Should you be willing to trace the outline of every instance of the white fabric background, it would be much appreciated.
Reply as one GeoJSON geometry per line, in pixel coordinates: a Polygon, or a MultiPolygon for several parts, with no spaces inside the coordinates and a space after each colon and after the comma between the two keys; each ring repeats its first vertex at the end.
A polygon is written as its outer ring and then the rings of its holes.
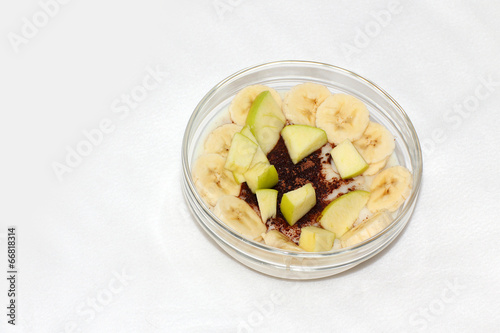
{"type": "Polygon", "coordinates": [[[499,263],[500,141],[500,4],[489,1],[439,1],[401,2],[382,28],[374,19],[378,12],[392,8],[391,1],[245,1],[241,0],[173,1],[70,1],[64,4],[40,31],[20,45],[17,53],[9,39],[10,33],[22,34],[23,17],[30,19],[42,9],[37,1],[3,1],[0,7],[0,61],[1,234],[9,224],[18,226],[19,243],[18,326],[6,325],[6,254],[5,235],[0,236],[0,332],[376,332],[498,332],[500,300],[499,263]],[[375,258],[341,275],[316,281],[296,282],[276,279],[251,271],[224,253],[201,230],[188,213],[181,192],[181,142],[184,128],[196,104],[213,85],[234,72],[252,65],[283,59],[304,59],[334,64],[355,71],[380,85],[400,103],[411,118],[425,147],[423,186],[416,210],[407,228],[391,246],[375,258]],[[103,119],[108,119],[114,127],[82,162],[59,180],[53,170],[53,162],[64,163],[68,147],[73,149],[86,138],[82,132],[97,128],[103,119]],[[164,71],[160,85],[126,115],[112,112],[114,103],[141,84],[149,68],[164,71]],[[368,30],[371,36],[363,40],[359,32],[368,30]]]}

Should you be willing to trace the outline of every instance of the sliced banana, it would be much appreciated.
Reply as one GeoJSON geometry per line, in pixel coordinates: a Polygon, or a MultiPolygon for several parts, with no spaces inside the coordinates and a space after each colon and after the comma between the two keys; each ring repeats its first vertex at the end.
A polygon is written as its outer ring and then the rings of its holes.
{"type": "Polygon", "coordinates": [[[204,154],[199,157],[195,163],[193,169],[193,175],[194,183],[201,197],[211,206],[215,206],[219,198],[225,195],[239,195],[241,186],[237,184],[231,171],[225,169],[225,158],[218,154],[204,154]]]}
{"type": "Polygon", "coordinates": [[[387,163],[388,159],[389,158],[386,158],[381,161],[369,164],[369,165],[368,169],[365,170],[362,175],[365,176],[372,176],[374,175],[385,167],[387,163]]]}
{"type": "Polygon", "coordinates": [[[238,125],[245,126],[246,119],[252,104],[255,99],[261,92],[268,90],[281,108],[282,103],[282,99],[278,92],[271,88],[263,85],[253,85],[245,88],[238,92],[232,101],[229,107],[229,111],[231,119],[238,125]]]}
{"type": "Polygon", "coordinates": [[[264,240],[265,244],[274,247],[289,251],[294,251],[303,252],[305,251],[290,240],[290,239],[280,232],[276,230],[271,230],[266,233],[261,234],[264,240]]]}
{"type": "Polygon", "coordinates": [[[412,183],[412,176],[409,170],[401,166],[394,166],[380,172],[373,180],[370,187],[371,194],[366,207],[372,212],[383,210],[388,210],[392,212],[396,211],[410,194],[412,183]]]}
{"type": "Polygon", "coordinates": [[[391,223],[392,219],[391,215],[385,210],[375,214],[370,218],[364,221],[358,225],[354,228],[345,233],[340,239],[342,247],[348,247],[359,243],[374,236],[385,228],[391,223]]]}
{"type": "Polygon", "coordinates": [[[315,126],[316,122],[316,113],[318,108],[331,93],[326,87],[318,84],[310,83],[303,83],[305,84],[300,84],[292,88],[285,96],[283,104],[283,111],[286,117],[291,123],[296,124],[315,126]]]}
{"type": "Polygon", "coordinates": [[[245,237],[257,241],[262,240],[262,234],[266,232],[266,227],[261,220],[261,219],[251,206],[243,200],[231,195],[223,196],[218,200],[213,212],[217,216],[226,224],[231,228],[245,237]]]}
{"type": "Polygon", "coordinates": [[[213,153],[218,154],[225,158],[226,158],[231,144],[232,139],[235,133],[240,132],[242,128],[241,126],[234,124],[225,124],[218,127],[208,135],[204,145],[204,153],[213,153]]]}
{"type": "Polygon", "coordinates": [[[379,162],[391,155],[395,148],[394,136],[382,125],[371,121],[360,138],[352,142],[368,164],[379,162]]]}
{"type": "Polygon", "coordinates": [[[353,141],[360,138],[367,127],[369,123],[369,112],[363,102],[352,96],[344,94],[335,94],[328,97],[318,108],[316,116],[316,127],[323,129],[327,134],[329,142],[338,144],[346,139],[353,141]]]}

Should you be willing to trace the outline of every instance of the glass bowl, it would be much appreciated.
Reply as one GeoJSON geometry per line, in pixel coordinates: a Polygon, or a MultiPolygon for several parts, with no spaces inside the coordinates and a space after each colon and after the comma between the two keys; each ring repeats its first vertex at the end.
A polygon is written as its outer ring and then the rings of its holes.
{"type": "Polygon", "coordinates": [[[206,233],[223,249],[230,255],[245,265],[262,273],[281,278],[292,279],[314,279],[333,275],[347,270],[376,255],[392,242],[400,233],[407,224],[414,209],[421,184],[422,170],[422,155],[419,141],[413,125],[400,105],[383,90],[370,81],[350,71],[331,65],[306,61],[277,61],[241,70],[225,79],[208,92],[196,107],[187,125],[183,140],[182,155],[183,177],[183,192],[189,208],[195,219],[206,233]],[[249,85],[263,84],[280,91],[285,91],[296,85],[305,82],[312,82],[324,85],[334,92],[340,92],[352,95],[363,101],[370,111],[370,119],[382,124],[394,135],[396,144],[395,153],[401,165],[409,169],[413,175],[413,182],[410,196],[399,209],[393,222],[381,232],[371,238],[353,246],[327,252],[315,253],[293,252],[270,247],[243,237],[224,224],[210,209],[197,192],[193,180],[191,170],[203,144],[204,139],[211,130],[225,121],[222,113],[227,113],[227,109],[232,99],[238,91],[249,85]]]}

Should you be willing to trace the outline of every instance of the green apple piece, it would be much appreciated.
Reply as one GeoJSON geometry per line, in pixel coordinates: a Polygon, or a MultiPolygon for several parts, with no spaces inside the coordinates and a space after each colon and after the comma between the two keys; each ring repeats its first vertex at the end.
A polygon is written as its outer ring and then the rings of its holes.
{"type": "Polygon", "coordinates": [[[243,174],[236,172],[233,171],[233,176],[235,180],[238,184],[241,184],[246,181],[243,175],[243,174]]]}
{"type": "Polygon", "coordinates": [[[250,165],[250,168],[254,166],[255,164],[263,162],[263,163],[270,164],[270,163],[266,156],[260,147],[258,147],[253,159],[250,165]]]}
{"type": "Polygon", "coordinates": [[[277,205],[277,201],[278,191],[273,189],[261,189],[256,191],[256,195],[261,216],[263,222],[265,223],[269,218],[276,217],[277,205]]]}
{"type": "Polygon", "coordinates": [[[235,133],[233,137],[226,161],[225,168],[231,171],[236,172],[242,174],[247,171],[250,166],[258,147],[258,145],[253,142],[249,139],[243,135],[239,133],[235,133]]]}
{"type": "Polygon", "coordinates": [[[355,190],[341,196],[331,202],[323,211],[320,217],[319,222],[323,228],[333,232],[340,238],[348,231],[352,228],[353,224],[357,219],[362,209],[366,204],[370,196],[370,192],[359,190],[355,190]]]}
{"type": "Polygon", "coordinates": [[[301,229],[301,234],[299,240],[299,246],[303,249],[309,252],[319,252],[328,251],[332,249],[335,238],[335,233],[321,228],[312,226],[308,226],[301,229]]]}
{"type": "Polygon", "coordinates": [[[328,142],[326,132],[323,130],[312,126],[304,125],[290,125],[283,128],[281,135],[283,138],[289,154],[294,164],[296,164],[304,158],[320,148],[328,142]]]}
{"type": "MultiPolygon", "coordinates": [[[[260,162],[270,163],[269,162],[269,160],[268,160],[266,155],[259,146],[255,154],[251,164],[250,167],[251,167],[260,162]]],[[[255,143],[258,144],[257,140],[256,139],[252,133],[249,126],[247,125],[243,127],[243,129],[239,132],[251,140],[255,143]]]]}
{"type": "Polygon", "coordinates": [[[258,144],[257,140],[253,134],[250,129],[250,126],[247,125],[243,127],[243,128],[240,132],[241,134],[245,136],[252,141],[257,144],[258,144]]]}
{"type": "Polygon", "coordinates": [[[278,174],[275,167],[268,163],[260,162],[251,167],[249,170],[244,173],[244,177],[249,187],[253,193],[260,189],[268,189],[274,187],[278,182],[278,174]]]}
{"type": "Polygon", "coordinates": [[[276,102],[269,91],[264,91],[258,95],[252,104],[246,122],[264,153],[267,154],[274,148],[280,137],[280,133],[285,124],[286,119],[280,107],[276,102]]]}
{"type": "Polygon", "coordinates": [[[331,154],[332,158],[337,169],[342,179],[347,179],[355,177],[363,173],[369,166],[355,147],[348,139],[346,139],[334,148],[332,149],[331,154]]]}
{"type": "Polygon", "coordinates": [[[280,209],[284,217],[291,227],[301,218],[315,206],[316,202],[316,196],[315,191],[312,185],[309,183],[295,190],[285,193],[282,198],[280,206],[280,209]]]}

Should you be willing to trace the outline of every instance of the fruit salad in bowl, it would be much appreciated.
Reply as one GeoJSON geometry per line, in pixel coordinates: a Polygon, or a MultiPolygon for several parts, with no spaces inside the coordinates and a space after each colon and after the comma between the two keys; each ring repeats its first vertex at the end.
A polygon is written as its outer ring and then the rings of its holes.
{"type": "Polygon", "coordinates": [[[421,171],[421,151],[413,127],[398,104],[378,87],[350,72],[329,65],[306,62],[280,62],[259,66],[236,74],[215,87],[198,106],[198,112],[203,111],[203,117],[195,112],[186,131],[184,146],[190,145],[189,159],[184,148],[185,195],[198,222],[227,252],[248,266],[275,276],[300,279],[327,276],[349,268],[377,253],[393,240],[406,224],[413,209],[420,185],[421,171]],[[283,66],[283,76],[278,76],[276,69],[283,66]],[[321,75],[310,75],[319,71],[321,75]],[[196,114],[199,118],[195,127],[196,114]]]}
{"type": "Polygon", "coordinates": [[[407,168],[397,165],[388,167],[387,163],[395,148],[394,137],[384,126],[369,120],[369,112],[364,103],[352,96],[340,93],[332,94],[325,86],[313,83],[301,83],[285,93],[284,103],[278,91],[263,85],[248,86],[237,93],[228,110],[232,122],[218,126],[209,134],[204,144],[204,151],[195,163],[193,176],[196,188],[219,218],[242,236],[255,241],[263,241],[266,245],[298,251],[320,252],[333,250],[335,239],[339,240],[336,248],[354,245],[375,235],[386,227],[391,220],[391,214],[398,209],[410,193],[412,175],[407,168]],[[318,174],[312,176],[310,169],[318,174]]]}

